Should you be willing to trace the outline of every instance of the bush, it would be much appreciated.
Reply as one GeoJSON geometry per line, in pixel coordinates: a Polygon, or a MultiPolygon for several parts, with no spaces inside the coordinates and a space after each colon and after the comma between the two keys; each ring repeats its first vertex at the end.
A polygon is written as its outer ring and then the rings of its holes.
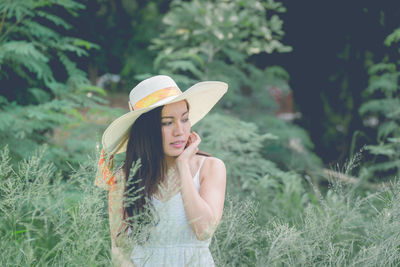
{"type": "Polygon", "coordinates": [[[88,49],[99,48],[95,44],[67,35],[72,26],[66,20],[72,16],[77,16],[78,12],[86,7],[74,0],[62,1],[32,1],[16,0],[14,1],[1,1],[0,6],[0,15],[2,19],[0,25],[0,147],[8,144],[13,155],[13,160],[27,159],[41,145],[45,143],[49,144],[48,153],[55,163],[65,171],[69,169],[68,163],[76,167],[83,158],[79,156],[88,153],[95,145],[95,140],[87,138],[82,138],[82,135],[93,136],[93,124],[81,124],[84,120],[85,114],[89,108],[98,108],[97,102],[105,102],[97,96],[106,94],[102,89],[91,85],[84,72],[77,67],[77,62],[80,57],[88,55],[88,49]],[[68,133],[73,137],[63,143],[53,139],[56,132],[68,133]]]}
{"type": "Polygon", "coordinates": [[[241,99],[234,96],[240,93],[240,87],[252,85],[254,80],[251,74],[257,74],[261,72],[250,60],[250,56],[262,53],[285,52],[291,51],[291,47],[284,45],[281,41],[284,34],[282,27],[283,23],[278,14],[286,11],[282,3],[271,0],[267,2],[255,0],[242,1],[238,0],[228,1],[200,1],[196,0],[188,1],[175,0],[171,2],[169,11],[163,17],[163,29],[158,38],[154,38],[152,47],[158,54],[154,62],[155,72],[173,76],[180,85],[184,88],[199,80],[219,80],[226,81],[230,84],[232,92],[228,93],[224,101],[229,99],[234,106],[241,99]]]}
{"type": "Polygon", "coordinates": [[[240,198],[248,197],[255,202],[260,203],[260,220],[264,223],[268,217],[275,216],[281,216],[290,220],[297,218],[306,203],[312,198],[306,191],[307,182],[297,173],[292,171],[288,172],[282,170],[273,162],[264,158],[263,153],[268,146],[278,143],[278,137],[269,133],[261,134],[256,124],[242,121],[231,116],[218,114],[214,114],[208,116],[198,123],[195,127],[202,139],[200,146],[203,150],[222,159],[226,163],[227,171],[227,192],[235,196],[240,196],[240,198]]]}

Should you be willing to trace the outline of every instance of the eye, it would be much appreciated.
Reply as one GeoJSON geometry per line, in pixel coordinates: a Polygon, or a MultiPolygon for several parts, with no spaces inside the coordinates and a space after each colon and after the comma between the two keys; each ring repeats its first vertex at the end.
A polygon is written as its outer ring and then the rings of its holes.
{"type": "Polygon", "coordinates": [[[181,120],[184,122],[188,122],[189,120],[189,118],[187,117],[181,120]]]}
{"type": "Polygon", "coordinates": [[[162,122],[162,126],[168,126],[172,124],[172,122],[170,121],[165,121],[167,122],[162,122]]]}

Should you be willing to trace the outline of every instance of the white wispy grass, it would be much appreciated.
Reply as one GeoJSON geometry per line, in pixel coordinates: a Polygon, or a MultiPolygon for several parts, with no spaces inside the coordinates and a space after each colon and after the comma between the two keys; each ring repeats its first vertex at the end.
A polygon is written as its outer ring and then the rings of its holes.
{"type": "MultiPolygon", "coordinates": [[[[289,204],[302,199],[298,197],[292,199],[286,189],[265,192],[275,192],[275,196],[257,192],[257,198],[238,195],[227,196],[223,218],[213,238],[210,248],[217,266],[400,266],[400,182],[394,182],[389,186],[374,192],[364,191],[360,193],[346,185],[332,186],[327,192],[315,197],[310,196],[317,200],[301,202],[297,212],[287,212],[289,204]],[[264,208],[267,204],[275,207],[264,208]]],[[[91,159],[79,169],[75,171],[65,180],[53,165],[43,160],[43,150],[36,153],[30,160],[21,162],[18,167],[11,167],[8,149],[3,149],[0,154],[0,248],[2,252],[0,258],[0,266],[112,266],[110,236],[107,205],[107,192],[93,185],[95,161],[91,159]]],[[[300,184],[289,176],[286,182],[294,185],[280,184],[289,188],[300,184]]],[[[312,191],[312,186],[306,190],[312,191]]]]}
{"type": "Polygon", "coordinates": [[[37,153],[27,161],[20,162],[18,168],[12,168],[9,162],[8,149],[3,149],[0,154],[0,234],[1,238],[0,247],[0,266],[110,266],[111,262],[109,254],[109,228],[105,204],[106,199],[102,190],[93,186],[93,166],[83,167],[70,176],[65,182],[52,163],[43,161],[43,150],[37,153]]]}

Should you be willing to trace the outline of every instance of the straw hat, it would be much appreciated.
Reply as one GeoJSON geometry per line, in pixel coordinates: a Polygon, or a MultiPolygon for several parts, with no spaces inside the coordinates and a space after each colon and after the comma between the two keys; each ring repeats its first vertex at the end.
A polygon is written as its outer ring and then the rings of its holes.
{"type": "Polygon", "coordinates": [[[129,95],[129,107],[131,111],[114,120],[106,129],[102,137],[102,143],[104,151],[107,155],[112,155],[125,152],[131,126],[140,115],[153,109],[160,106],[180,101],[186,99],[189,104],[189,119],[192,125],[196,123],[204,117],[227,91],[228,87],[227,83],[216,81],[211,81],[199,82],[183,92],[178,87],[172,78],[164,75],[158,75],[144,80],[132,89],[129,95]]]}

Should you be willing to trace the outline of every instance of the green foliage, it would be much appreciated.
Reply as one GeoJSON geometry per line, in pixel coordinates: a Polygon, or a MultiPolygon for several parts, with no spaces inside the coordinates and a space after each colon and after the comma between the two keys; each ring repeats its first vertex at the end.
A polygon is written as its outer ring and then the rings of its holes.
{"type": "MultiPolygon", "coordinates": [[[[226,151],[228,158],[231,151],[239,151],[236,156],[241,155],[243,151],[254,153],[255,157],[251,157],[262,159],[262,162],[255,161],[249,168],[254,170],[249,173],[256,172],[253,176],[257,176],[257,171],[262,170],[264,165],[267,169],[271,164],[280,166],[283,170],[290,170],[298,172],[302,172],[306,171],[310,174],[317,170],[322,164],[319,158],[310,151],[314,147],[305,131],[296,125],[291,124],[273,116],[265,114],[249,117],[244,121],[237,119],[231,116],[215,115],[208,116],[197,125],[195,127],[207,144],[206,151],[209,149],[219,155],[225,148],[220,144],[229,144],[236,147],[226,151]],[[256,121],[250,123],[245,121],[256,121]],[[239,139],[241,143],[235,141],[239,139]]],[[[247,159],[241,159],[237,158],[235,161],[241,162],[247,159]]]]}
{"type": "Polygon", "coordinates": [[[52,163],[43,159],[44,151],[35,154],[28,160],[19,162],[18,167],[12,167],[7,149],[2,149],[0,156],[0,181],[2,185],[0,189],[0,232],[1,238],[0,247],[3,252],[0,258],[0,266],[110,266],[111,262],[109,254],[109,237],[108,220],[106,215],[105,198],[101,193],[99,188],[92,187],[93,181],[94,165],[88,165],[83,167],[69,177],[68,182],[63,182],[61,174],[52,163]]]}
{"type": "Polygon", "coordinates": [[[150,40],[159,34],[162,15],[160,11],[160,6],[163,1],[148,1],[145,6],[137,9],[131,16],[133,21],[131,25],[133,34],[132,35],[128,42],[127,48],[124,54],[122,54],[123,66],[120,73],[121,77],[125,79],[129,85],[130,85],[138,81],[134,78],[137,74],[153,72],[153,62],[156,57],[155,52],[146,48],[150,45],[150,40]]]}
{"type": "MultiPolygon", "coordinates": [[[[39,80],[54,94],[58,96],[66,89],[62,90],[56,82],[52,69],[51,61],[58,58],[68,73],[69,78],[75,74],[80,74],[76,68],[74,63],[69,60],[68,53],[73,53],[79,56],[87,54],[86,50],[82,48],[83,44],[95,47],[95,45],[88,43],[76,38],[60,35],[58,26],[67,30],[71,27],[61,17],[57,17],[49,7],[58,6],[72,12],[74,12],[85,7],[74,1],[50,1],[46,2],[32,1],[19,1],[3,1],[0,7],[0,13],[3,19],[0,28],[0,63],[6,66],[23,78],[29,79],[29,85],[38,84],[39,80]]],[[[84,80],[80,84],[76,79],[69,79],[70,87],[76,88],[86,84],[84,80]]],[[[3,69],[1,73],[2,79],[7,78],[10,73],[3,69]]]]}
{"type": "Polygon", "coordinates": [[[81,11],[78,17],[74,18],[71,22],[72,27],[71,31],[74,35],[99,45],[102,49],[91,51],[89,56],[84,62],[80,62],[80,66],[88,69],[88,75],[93,84],[101,75],[109,73],[118,74],[121,79],[118,83],[106,87],[111,90],[125,91],[130,89],[132,85],[138,82],[135,76],[141,73],[148,73],[152,71],[154,58],[156,57],[155,52],[147,49],[150,43],[150,40],[159,34],[162,16],[168,6],[168,1],[162,0],[145,1],[131,0],[103,1],[105,0],[80,0],[79,2],[85,5],[86,9],[81,11]]]}
{"type": "Polygon", "coordinates": [[[163,21],[165,28],[158,38],[153,39],[153,48],[157,51],[158,55],[154,63],[156,72],[175,76],[177,81],[186,86],[198,80],[226,80],[236,92],[243,86],[252,84],[249,74],[257,70],[248,60],[250,56],[261,53],[284,52],[291,51],[290,47],[283,45],[280,41],[283,35],[282,22],[277,15],[271,12],[284,12],[285,10],[281,3],[272,1],[265,2],[256,0],[248,1],[235,0],[231,1],[184,1],[176,0],[171,3],[170,9],[164,17],[163,21]]]}
{"type": "MultiPolygon", "coordinates": [[[[90,142],[82,141],[70,146],[59,146],[53,139],[53,133],[58,132],[64,132],[84,119],[78,109],[93,107],[102,100],[92,93],[105,94],[102,89],[92,86],[86,77],[86,73],[77,67],[76,58],[87,55],[87,49],[98,48],[96,45],[81,39],[64,35],[72,27],[57,13],[66,12],[74,16],[85,7],[81,4],[73,0],[59,1],[30,1],[19,0],[15,1],[1,1],[0,6],[0,89],[1,98],[0,105],[0,148],[7,144],[17,159],[28,157],[39,146],[44,143],[50,143],[49,156],[55,158],[57,164],[68,170],[67,162],[74,164],[83,159],[77,155],[85,156],[81,152],[93,150],[95,139],[90,142]],[[82,149],[89,146],[90,150],[82,149]]],[[[84,132],[82,127],[79,132],[84,132]]]]}
{"type": "Polygon", "coordinates": [[[385,42],[384,40],[385,45],[390,46],[394,43],[398,43],[400,40],[400,28],[395,29],[391,34],[390,34],[386,37],[385,42]]]}
{"type": "Polygon", "coordinates": [[[294,168],[301,170],[310,169],[312,164],[317,165],[321,163],[319,159],[309,151],[313,146],[306,132],[299,127],[282,121],[274,116],[279,107],[271,94],[271,88],[276,87],[286,98],[291,92],[289,81],[290,75],[280,66],[271,66],[263,70],[255,66],[251,61],[250,57],[262,53],[287,52],[292,49],[280,42],[284,34],[282,27],[282,23],[277,14],[286,11],[281,2],[269,1],[199,1],[173,1],[163,19],[165,27],[158,38],[154,38],[152,48],[159,53],[154,62],[155,71],[162,74],[171,75],[184,89],[198,80],[220,80],[229,83],[229,89],[226,95],[222,98],[220,106],[230,111],[242,120],[255,122],[263,132],[269,132],[282,137],[265,149],[264,156],[276,162],[287,169],[294,168]],[[308,156],[298,158],[299,154],[308,156]]]}
{"type": "Polygon", "coordinates": [[[303,179],[300,175],[292,171],[286,172],[278,168],[275,163],[263,157],[263,152],[272,144],[277,143],[277,136],[269,133],[264,134],[260,134],[256,124],[242,121],[231,116],[216,114],[208,116],[196,125],[196,130],[202,138],[201,149],[223,160],[226,162],[227,172],[227,192],[235,196],[248,197],[260,204],[260,216],[259,220],[265,221],[272,216],[281,216],[284,218],[295,218],[302,210],[304,206],[311,198],[306,191],[303,179]]]}
{"type": "MultiPolygon", "coordinates": [[[[359,110],[360,114],[365,118],[372,117],[378,121],[377,130],[377,144],[369,145],[365,147],[373,157],[371,161],[365,165],[366,170],[363,171],[367,178],[375,177],[375,175],[384,177],[387,176],[400,176],[400,141],[399,143],[400,135],[400,89],[398,79],[400,75],[398,68],[398,64],[386,62],[371,65],[368,72],[370,76],[369,84],[364,93],[366,100],[361,106],[359,110]]],[[[399,28],[386,38],[385,44],[388,45],[398,42],[399,28]]]]}
{"type": "Polygon", "coordinates": [[[300,127],[296,125],[273,116],[265,114],[259,114],[257,117],[256,114],[253,118],[259,126],[261,132],[268,132],[280,138],[277,141],[266,144],[266,145],[262,152],[263,157],[275,162],[285,170],[292,170],[298,172],[313,172],[322,166],[322,163],[319,157],[312,152],[314,145],[311,140],[306,131],[300,127]]]}

